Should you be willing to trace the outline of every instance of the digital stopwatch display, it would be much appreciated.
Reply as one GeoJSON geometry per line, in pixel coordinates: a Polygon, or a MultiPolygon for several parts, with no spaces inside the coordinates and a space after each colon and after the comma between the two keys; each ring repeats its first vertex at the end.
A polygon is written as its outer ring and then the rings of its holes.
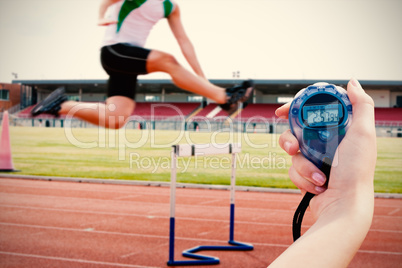
{"type": "Polygon", "coordinates": [[[325,105],[309,105],[303,107],[303,116],[304,122],[307,126],[312,127],[321,127],[337,125],[340,123],[340,119],[343,118],[343,110],[341,104],[329,104],[325,105]]]}

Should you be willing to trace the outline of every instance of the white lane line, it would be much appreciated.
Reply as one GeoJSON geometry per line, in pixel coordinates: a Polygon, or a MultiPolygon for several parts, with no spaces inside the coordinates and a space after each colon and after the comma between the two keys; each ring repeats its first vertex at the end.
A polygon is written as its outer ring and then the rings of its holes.
{"type": "MultiPolygon", "coordinates": [[[[8,223],[1,223],[0,221],[0,225],[7,226],[28,228],[41,229],[55,230],[77,232],[86,232],[85,230],[81,229],[68,228],[56,227],[40,226],[34,225],[16,224],[8,223]]],[[[95,233],[109,235],[129,236],[134,237],[143,237],[161,239],[169,239],[169,236],[153,235],[142,234],[126,233],[117,232],[101,231],[95,230],[90,233],[95,233]]],[[[194,238],[174,236],[176,240],[194,241],[212,243],[221,243],[226,244],[228,240],[223,240],[200,238],[194,238]]],[[[377,251],[373,250],[359,250],[358,252],[362,253],[371,254],[394,255],[402,255],[402,252],[377,251]]],[[[286,248],[290,246],[290,244],[286,245],[286,244],[261,243],[258,242],[246,241],[249,243],[260,246],[277,247],[286,248]]]]}
{"type": "Polygon", "coordinates": [[[213,199],[205,201],[199,203],[200,205],[204,205],[213,203],[217,202],[221,202],[221,200],[216,199],[213,199]]]}
{"type": "MultiPolygon", "coordinates": [[[[53,190],[75,191],[86,192],[96,192],[111,193],[126,194],[137,193],[141,195],[148,195],[155,196],[155,191],[150,190],[145,192],[143,189],[133,191],[125,190],[118,190],[84,189],[80,189],[75,187],[72,189],[66,189],[62,187],[37,186],[31,186],[19,185],[4,183],[0,181],[0,185],[6,186],[10,186],[22,188],[44,189],[53,190]]],[[[221,194],[217,194],[205,195],[205,193],[195,194],[191,194],[181,193],[180,197],[205,198],[212,198],[224,200],[228,199],[230,197],[226,196],[229,192],[228,190],[224,190],[224,196],[221,194]]],[[[244,200],[257,201],[261,202],[262,198],[253,198],[247,197],[237,196],[236,200],[244,200]]],[[[158,192],[157,196],[165,196],[169,197],[170,195],[169,189],[170,188],[166,187],[166,191],[158,192]]],[[[239,191],[237,195],[241,195],[245,193],[267,194],[267,196],[271,192],[245,192],[239,191]]],[[[264,197],[263,200],[265,201],[269,201],[273,202],[277,201],[277,198],[269,197],[264,197]]],[[[281,202],[287,202],[292,203],[295,201],[289,200],[282,200],[281,202]]],[[[142,186],[138,186],[124,185],[130,187],[144,187],[142,186]]],[[[183,188],[178,188],[179,191],[183,188]]],[[[198,190],[196,189],[189,189],[192,190],[198,190]]],[[[162,188],[156,188],[160,190],[162,188]]],[[[149,189],[154,189],[153,187],[149,189]]]]}
{"type": "Polygon", "coordinates": [[[51,260],[68,262],[83,263],[112,266],[119,267],[140,268],[157,268],[159,267],[149,266],[135,265],[116,263],[106,262],[94,261],[78,259],[67,258],[59,257],[47,256],[31,254],[18,253],[12,252],[8,252],[0,251],[0,254],[4,255],[8,255],[21,257],[30,258],[35,258],[51,260]]]}
{"type": "Polygon", "coordinates": [[[396,252],[380,251],[364,250],[358,250],[358,253],[374,254],[391,255],[402,255],[402,252],[396,252]]]}
{"type": "MultiPolygon", "coordinates": [[[[88,232],[83,229],[66,228],[60,227],[41,226],[35,225],[18,224],[8,223],[4,223],[0,222],[0,225],[3,226],[17,227],[37,229],[43,229],[60,231],[79,232],[88,232]]],[[[143,234],[127,233],[116,232],[104,231],[94,230],[90,233],[95,233],[99,234],[110,235],[127,236],[132,237],[151,238],[168,240],[170,236],[154,235],[143,234]]],[[[216,243],[220,243],[227,244],[227,240],[222,240],[202,238],[197,238],[183,237],[175,236],[175,240],[196,241],[201,242],[216,243]]],[[[266,243],[258,243],[248,242],[258,245],[262,246],[283,247],[288,247],[289,245],[278,244],[266,243]]]]}
{"type": "Polygon", "coordinates": [[[387,214],[390,216],[400,211],[400,208],[397,208],[392,211],[387,214]]]}
{"type": "MultiPolygon", "coordinates": [[[[33,210],[44,211],[49,211],[62,212],[82,214],[89,215],[87,214],[101,215],[114,216],[135,217],[151,219],[164,219],[168,220],[170,218],[168,215],[164,216],[152,215],[137,214],[131,213],[118,213],[112,212],[92,211],[84,210],[86,211],[77,210],[63,209],[47,208],[43,208],[20,206],[16,206],[0,205],[0,207],[14,208],[21,209],[33,210]]],[[[236,220],[236,224],[256,225],[269,226],[274,226],[289,227],[292,225],[290,224],[270,223],[246,221],[236,220]]],[[[195,221],[204,222],[209,222],[228,223],[228,219],[207,219],[187,217],[176,217],[177,220],[195,221]]],[[[306,228],[310,225],[305,225],[306,228]]]]}
{"type": "Polygon", "coordinates": [[[139,197],[143,196],[141,194],[138,194],[134,195],[129,195],[119,196],[111,199],[114,200],[121,200],[133,198],[139,197]]]}
{"type": "MultiPolygon", "coordinates": [[[[89,214],[102,215],[115,216],[136,217],[152,219],[154,218],[161,219],[169,219],[169,216],[148,215],[129,213],[104,212],[100,211],[76,210],[56,208],[50,208],[22,206],[8,205],[1,205],[0,203],[0,207],[10,208],[14,208],[32,210],[41,210],[50,211],[63,212],[83,214],[89,214]]],[[[269,226],[286,227],[290,227],[292,224],[270,223],[262,222],[246,221],[236,220],[235,223],[238,224],[254,225],[261,226],[269,226]]],[[[218,219],[208,219],[185,217],[176,217],[176,219],[181,220],[193,221],[206,222],[212,222],[227,223],[229,220],[225,219],[220,220],[218,219]]],[[[395,233],[400,234],[402,231],[396,230],[372,229],[369,230],[369,232],[395,233]]],[[[308,228],[312,226],[311,225],[306,224],[302,227],[308,228]]]]}
{"type": "MultiPolygon", "coordinates": [[[[131,257],[135,255],[141,254],[144,251],[136,251],[134,252],[133,252],[120,256],[122,258],[126,258],[131,257]]],[[[153,250],[156,251],[156,249],[161,248],[168,247],[169,245],[169,243],[163,243],[158,246],[152,247],[153,250]]]]}
{"type": "MultiPolygon", "coordinates": [[[[141,206],[147,205],[148,206],[162,205],[169,206],[169,202],[156,202],[152,203],[148,202],[132,201],[127,201],[107,199],[92,198],[70,197],[65,197],[46,195],[42,196],[33,194],[15,194],[3,193],[3,198],[3,202],[7,200],[7,196],[14,197],[18,197],[20,202],[22,197],[29,199],[32,204],[32,200],[37,199],[42,199],[40,200],[47,199],[52,200],[56,199],[60,201],[63,200],[85,201],[88,202],[88,201],[105,202],[116,204],[129,204],[141,206]]],[[[229,206],[229,197],[226,204],[220,205],[214,205],[204,206],[200,205],[176,204],[181,207],[201,208],[205,208],[209,210],[213,208],[220,209],[227,209],[229,206]]],[[[235,210],[259,211],[266,211],[287,212],[294,211],[294,209],[277,209],[263,208],[241,207],[237,206],[235,210]]]]}

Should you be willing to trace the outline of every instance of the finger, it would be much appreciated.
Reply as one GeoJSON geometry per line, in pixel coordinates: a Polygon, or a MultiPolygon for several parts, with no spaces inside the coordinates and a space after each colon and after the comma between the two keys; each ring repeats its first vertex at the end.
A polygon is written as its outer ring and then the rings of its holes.
{"type": "Polygon", "coordinates": [[[292,163],[297,173],[316,186],[324,186],[326,182],[327,178],[326,177],[321,170],[320,170],[311,162],[307,159],[300,152],[298,153],[292,157],[292,163]]]}
{"type": "Polygon", "coordinates": [[[350,100],[353,106],[353,112],[352,127],[360,130],[361,133],[373,133],[372,129],[375,127],[374,108],[374,103],[372,98],[368,95],[365,92],[358,81],[353,78],[349,82],[347,86],[347,92],[350,100]]]}
{"type": "Polygon", "coordinates": [[[353,79],[348,83],[347,90],[348,95],[353,107],[352,123],[345,136],[338,148],[335,155],[331,172],[332,179],[330,183],[332,187],[340,189],[344,194],[348,191],[355,191],[359,183],[366,183],[371,187],[376,164],[377,155],[376,148],[376,134],[374,116],[374,107],[372,98],[366,94],[356,79],[353,79]],[[359,163],[364,163],[364,165],[356,165],[355,160],[359,158],[359,163]]]}
{"type": "Polygon", "coordinates": [[[98,22],[98,26],[108,26],[113,24],[117,24],[119,22],[114,20],[102,19],[104,20],[99,20],[98,22]]]}
{"type": "Polygon", "coordinates": [[[298,190],[300,190],[302,195],[304,196],[307,192],[306,190],[300,189],[298,190]]]}
{"type": "Polygon", "coordinates": [[[360,84],[359,81],[354,78],[352,78],[349,82],[347,86],[347,92],[351,102],[353,106],[360,103],[366,103],[372,105],[370,106],[374,106],[374,103],[372,98],[367,94],[366,93],[360,84]]]}
{"type": "Polygon", "coordinates": [[[296,138],[291,132],[292,131],[288,130],[286,131],[280,135],[279,139],[279,143],[280,147],[284,150],[290,155],[294,155],[298,152],[299,148],[298,140],[296,138]]]}
{"type": "Polygon", "coordinates": [[[288,119],[289,107],[290,109],[291,102],[289,102],[285,104],[280,107],[275,111],[275,115],[282,119],[288,119]]]}
{"type": "Polygon", "coordinates": [[[289,170],[289,176],[291,180],[295,185],[298,188],[303,192],[301,193],[309,192],[314,194],[318,194],[323,193],[326,189],[326,188],[321,186],[317,186],[306,179],[298,173],[294,166],[291,166],[289,170]]]}

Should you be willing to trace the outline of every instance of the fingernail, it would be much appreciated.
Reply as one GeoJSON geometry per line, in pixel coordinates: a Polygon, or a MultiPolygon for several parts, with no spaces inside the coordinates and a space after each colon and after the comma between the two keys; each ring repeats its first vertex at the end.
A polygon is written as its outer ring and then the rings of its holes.
{"type": "Polygon", "coordinates": [[[361,86],[357,79],[353,78],[351,80],[352,85],[356,87],[361,88],[361,86]]]}
{"type": "Polygon", "coordinates": [[[286,152],[289,152],[291,148],[292,144],[291,142],[285,142],[284,144],[284,148],[286,152]]]}
{"type": "Polygon", "coordinates": [[[327,190],[326,189],[325,187],[316,186],[315,189],[318,193],[322,193],[327,190]]]}
{"type": "Polygon", "coordinates": [[[324,185],[324,184],[326,180],[326,178],[322,175],[319,173],[313,173],[312,178],[318,185],[324,185]]]}
{"type": "Polygon", "coordinates": [[[278,111],[280,109],[278,109],[276,110],[275,111],[275,115],[280,118],[281,118],[283,117],[278,115],[278,111]]]}

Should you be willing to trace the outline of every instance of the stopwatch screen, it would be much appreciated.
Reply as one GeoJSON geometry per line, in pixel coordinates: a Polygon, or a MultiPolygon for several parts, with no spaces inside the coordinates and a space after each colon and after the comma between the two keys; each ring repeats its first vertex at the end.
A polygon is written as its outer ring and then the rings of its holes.
{"type": "Polygon", "coordinates": [[[311,127],[321,127],[337,125],[340,123],[340,119],[343,117],[342,108],[341,104],[329,104],[325,105],[305,105],[303,108],[303,114],[304,120],[307,125],[311,127]]]}

